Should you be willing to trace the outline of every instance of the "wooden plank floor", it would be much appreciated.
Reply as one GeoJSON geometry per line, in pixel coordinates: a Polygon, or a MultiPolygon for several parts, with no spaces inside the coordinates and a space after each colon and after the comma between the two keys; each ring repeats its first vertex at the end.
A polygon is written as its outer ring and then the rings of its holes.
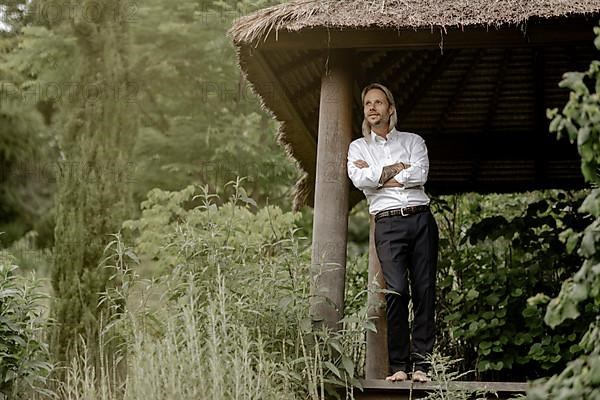
{"type": "MultiPolygon", "coordinates": [[[[383,380],[360,380],[363,391],[356,389],[354,395],[357,400],[414,400],[426,397],[429,391],[440,391],[440,386],[444,387],[446,386],[436,382],[421,383],[409,381],[399,382],[391,382],[383,380]]],[[[449,390],[456,389],[461,389],[473,391],[480,390],[484,390],[489,392],[488,399],[510,399],[520,394],[524,394],[528,386],[528,383],[504,382],[488,382],[462,381],[460,382],[449,382],[447,386],[449,390]]]]}

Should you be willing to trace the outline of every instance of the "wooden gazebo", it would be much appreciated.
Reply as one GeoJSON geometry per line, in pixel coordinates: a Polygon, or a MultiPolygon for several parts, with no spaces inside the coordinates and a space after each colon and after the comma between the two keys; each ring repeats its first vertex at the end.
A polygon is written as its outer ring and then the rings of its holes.
{"type": "MultiPolygon", "coordinates": [[[[576,148],[563,140],[559,141],[548,133],[547,109],[564,105],[568,93],[557,86],[564,72],[585,69],[596,55],[593,30],[600,15],[600,0],[299,0],[264,9],[237,20],[230,32],[237,50],[241,69],[264,105],[281,124],[278,140],[306,173],[296,185],[294,207],[314,206],[313,249],[313,273],[315,298],[328,299],[314,303],[314,314],[334,329],[343,312],[343,302],[348,211],[364,197],[347,178],[346,159],[349,142],[361,135],[362,109],[359,90],[367,83],[380,82],[391,88],[396,98],[399,129],[419,133],[428,143],[430,170],[426,191],[435,195],[469,191],[484,192],[511,192],[548,188],[577,188],[583,185],[576,148]]],[[[382,298],[372,295],[369,300],[370,314],[377,317],[378,333],[367,337],[367,378],[383,378],[387,368],[384,309],[382,298]]],[[[374,248],[371,228],[369,279],[383,285],[374,248]]]]}

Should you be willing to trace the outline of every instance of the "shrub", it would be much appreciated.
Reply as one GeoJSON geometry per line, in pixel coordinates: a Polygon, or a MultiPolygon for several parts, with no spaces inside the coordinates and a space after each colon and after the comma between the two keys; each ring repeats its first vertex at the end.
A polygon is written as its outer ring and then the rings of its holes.
{"type": "Polygon", "coordinates": [[[118,330],[120,336],[125,338],[128,369],[126,383],[114,385],[110,381],[115,373],[109,370],[96,371],[91,367],[85,351],[68,368],[67,381],[60,390],[62,397],[92,400],[113,400],[119,392],[124,399],[223,399],[240,398],[283,399],[319,399],[326,393],[350,396],[364,358],[364,330],[368,325],[364,310],[345,317],[342,330],[336,333],[314,330],[309,314],[310,280],[310,249],[305,239],[297,237],[296,221],[300,216],[271,206],[257,210],[238,182],[231,186],[233,193],[230,201],[219,206],[212,202],[214,196],[205,188],[189,187],[179,192],[151,191],[139,219],[125,222],[123,238],[135,239],[135,250],[145,267],[160,275],[151,281],[136,279],[139,269],[125,265],[138,257],[118,241],[123,240],[118,235],[111,248],[121,255],[115,256],[113,280],[120,282],[104,295],[104,301],[115,305],[131,289],[127,309],[109,324],[103,334],[111,336],[110,330],[118,330]],[[85,384],[99,377],[101,382],[97,385],[85,384]]]}
{"type": "Polygon", "coordinates": [[[4,250],[0,255],[0,395],[4,395],[10,398],[24,398],[25,394],[35,392],[50,393],[42,387],[46,382],[52,367],[48,360],[47,346],[39,339],[44,323],[42,318],[43,310],[39,303],[43,296],[39,293],[36,279],[25,279],[15,274],[18,267],[14,264],[15,258],[4,250]]]}
{"type": "Polygon", "coordinates": [[[490,377],[512,379],[514,375],[522,377],[535,377],[559,370],[579,353],[578,343],[597,310],[592,307],[585,309],[582,318],[556,330],[546,327],[543,322],[545,305],[550,297],[557,294],[563,280],[575,271],[580,257],[567,251],[571,244],[561,239],[557,231],[567,228],[579,232],[585,225],[585,219],[575,211],[581,202],[581,193],[569,196],[561,191],[525,195],[520,207],[513,204],[513,210],[502,209],[503,216],[494,207],[483,210],[479,201],[470,202],[476,212],[484,212],[484,218],[473,217],[465,218],[468,223],[459,226],[451,237],[448,229],[450,217],[456,213],[447,203],[441,211],[444,243],[441,247],[442,254],[439,281],[439,318],[444,326],[446,336],[439,341],[455,347],[452,356],[464,358],[467,369],[474,368],[490,377]],[[538,295],[530,301],[526,299],[538,295]]]}
{"type": "MultiPolygon", "coordinates": [[[[593,218],[583,232],[579,233],[567,230],[564,235],[573,249],[578,247],[578,253],[583,259],[581,266],[575,274],[564,281],[559,295],[551,300],[546,312],[545,322],[553,328],[565,326],[566,321],[579,320],[586,309],[593,307],[597,310],[600,306],[600,237],[598,231],[600,224],[600,149],[599,141],[600,133],[600,61],[592,61],[587,71],[566,73],[559,86],[571,89],[569,100],[561,112],[556,109],[548,111],[548,117],[552,119],[549,130],[559,135],[566,134],[573,144],[576,140],[578,151],[581,157],[581,170],[586,181],[594,186],[578,211],[588,214],[593,218]]],[[[535,400],[551,398],[560,400],[565,399],[598,399],[600,395],[600,317],[589,324],[589,330],[580,342],[583,352],[578,358],[569,363],[562,372],[545,381],[538,381],[528,393],[528,398],[535,400]]],[[[596,35],[594,44],[600,51],[600,26],[593,29],[596,35]]]]}

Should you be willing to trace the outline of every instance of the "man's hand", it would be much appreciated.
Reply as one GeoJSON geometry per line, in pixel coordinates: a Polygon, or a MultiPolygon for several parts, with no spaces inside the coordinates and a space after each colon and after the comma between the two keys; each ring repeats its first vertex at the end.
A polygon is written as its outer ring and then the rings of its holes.
{"type": "MultiPolygon", "coordinates": [[[[384,182],[383,183],[382,187],[403,187],[403,185],[392,178],[399,173],[404,169],[408,168],[411,165],[401,162],[384,167],[381,175],[380,182],[384,182]]],[[[369,164],[364,160],[359,159],[353,162],[354,165],[359,168],[368,168],[369,164]]]]}
{"type": "Polygon", "coordinates": [[[385,184],[404,169],[408,168],[410,166],[407,164],[405,164],[401,162],[394,164],[383,167],[382,173],[379,182],[385,186],[385,184]]]}
{"type": "Polygon", "coordinates": [[[364,168],[368,168],[369,166],[369,164],[365,161],[360,159],[353,162],[353,164],[357,167],[361,169],[364,168]]]}
{"type": "Polygon", "coordinates": [[[384,187],[403,187],[404,185],[398,182],[392,177],[381,186],[384,187]]]}

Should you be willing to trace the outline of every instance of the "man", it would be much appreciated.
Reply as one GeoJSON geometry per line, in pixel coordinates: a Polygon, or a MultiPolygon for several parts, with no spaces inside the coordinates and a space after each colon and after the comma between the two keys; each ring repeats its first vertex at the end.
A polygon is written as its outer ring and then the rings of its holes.
{"type": "Polygon", "coordinates": [[[385,379],[392,381],[408,380],[408,373],[412,372],[412,381],[429,382],[427,356],[432,353],[435,337],[434,317],[435,313],[435,286],[438,246],[438,227],[429,209],[429,199],[423,190],[429,168],[427,149],[424,140],[416,134],[396,131],[395,127],[397,119],[393,96],[385,86],[374,83],[364,87],[361,95],[364,114],[363,127],[363,137],[352,142],[348,154],[348,174],[354,185],[363,191],[369,204],[369,213],[375,215],[375,240],[377,253],[387,288],[395,293],[386,293],[389,361],[392,374],[385,379]],[[407,284],[410,277],[414,317],[412,333],[412,355],[410,349],[408,319],[409,289],[407,284]]]}

